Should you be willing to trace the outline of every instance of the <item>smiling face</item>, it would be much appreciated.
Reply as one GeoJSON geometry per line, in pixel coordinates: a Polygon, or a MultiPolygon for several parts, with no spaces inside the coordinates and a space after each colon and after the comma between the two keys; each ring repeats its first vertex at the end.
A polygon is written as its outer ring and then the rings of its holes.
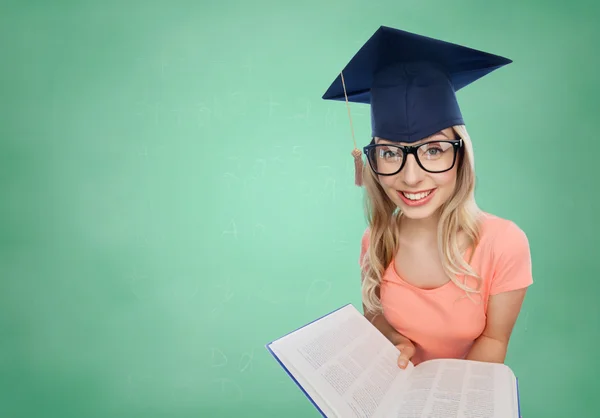
{"type": "MultiPolygon", "coordinates": [[[[407,218],[416,219],[425,219],[434,215],[442,205],[452,197],[456,186],[458,165],[458,155],[456,158],[456,162],[450,170],[439,173],[432,173],[425,170],[420,166],[413,155],[408,155],[403,167],[399,173],[390,176],[378,175],[379,182],[389,199],[396,204],[407,218]]],[[[422,164],[428,168],[434,170],[448,167],[453,158],[455,150],[448,143],[436,143],[436,141],[444,141],[458,139],[452,128],[448,128],[413,144],[395,143],[378,138],[374,141],[378,144],[405,145],[417,146],[424,143],[429,143],[417,151],[422,164]]],[[[388,153],[379,151],[377,155],[381,158],[400,158],[388,153]]],[[[390,159],[390,165],[394,160],[390,159]]]]}

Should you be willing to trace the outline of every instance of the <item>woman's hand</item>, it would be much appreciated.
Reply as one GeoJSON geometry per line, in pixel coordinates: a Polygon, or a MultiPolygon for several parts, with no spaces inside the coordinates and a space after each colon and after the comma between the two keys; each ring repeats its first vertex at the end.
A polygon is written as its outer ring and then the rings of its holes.
{"type": "MultiPolygon", "coordinates": [[[[411,340],[401,334],[394,328],[390,325],[382,314],[374,314],[368,313],[364,316],[401,352],[398,358],[398,365],[401,369],[405,369],[407,367],[408,363],[417,350],[411,340]]],[[[363,303],[363,311],[367,312],[366,308],[363,303]]]]}
{"type": "Polygon", "coordinates": [[[407,338],[400,334],[396,335],[393,340],[393,344],[399,349],[400,353],[398,360],[398,366],[402,369],[406,368],[410,360],[415,353],[416,349],[414,345],[411,340],[407,338]]]}

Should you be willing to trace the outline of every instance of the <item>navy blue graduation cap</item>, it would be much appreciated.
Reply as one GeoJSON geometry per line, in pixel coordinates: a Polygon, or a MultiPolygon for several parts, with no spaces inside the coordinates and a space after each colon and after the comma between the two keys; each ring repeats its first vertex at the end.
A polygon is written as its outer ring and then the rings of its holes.
{"type": "Polygon", "coordinates": [[[463,46],[385,26],[381,26],[353,57],[323,95],[322,99],[370,104],[372,136],[396,142],[413,143],[451,126],[465,123],[455,93],[462,88],[512,61],[507,58],[463,46]]]}

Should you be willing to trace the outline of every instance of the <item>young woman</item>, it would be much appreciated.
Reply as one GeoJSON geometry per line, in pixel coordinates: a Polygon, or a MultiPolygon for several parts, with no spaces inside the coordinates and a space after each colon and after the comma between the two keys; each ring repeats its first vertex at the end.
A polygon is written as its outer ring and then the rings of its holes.
{"type": "MultiPolygon", "coordinates": [[[[474,198],[475,180],[473,147],[455,96],[456,90],[512,61],[494,55],[382,26],[355,56],[323,97],[329,99],[370,103],[372,115],[372,142],[363,149],[366,160],[359,183],[365,186],[368,226],[362,238],[360,258],[364,315],[400,350],[398,365],[404,369],[409,360],[416,364],[432,358],[462,358],[490,362],[504,362],[510,337],[521,308],[527,287],[533,282],[528,238],[514,222],[480,210],[474,198]]],[[[361,154],[355,150],[354,155],[358,163],[361,154]]]]}
{"type": "Polygon", "coordinates": [[[464,125],[450,127],[413,144],[415,153],[404,158],[398,144],[378,138],[366,151],[370,163],[364,176],[368,202],[368,227],[363,236],[360,261],[362,267],[363,305],[365,314],[382,333],[400,349],[399,366],[404,368],[409,359],[415,364],[431,358],[463,358],[493,362],[504,362],[510,336],[521,307],[527,287],[532,283],[530,253],[527,237],[516,224],[478,209],[474,197],[475,177],[471,142],[464,125]]]}

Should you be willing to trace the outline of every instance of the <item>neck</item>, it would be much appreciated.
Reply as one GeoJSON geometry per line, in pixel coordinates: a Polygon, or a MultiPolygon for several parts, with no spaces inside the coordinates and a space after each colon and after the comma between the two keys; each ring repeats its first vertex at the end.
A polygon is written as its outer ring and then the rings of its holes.
{"type": "Polygon", "coordinates": [[[405,238],[414,242],[415,240],[422,241],[433,241],[437,240],[438,223],[441,216],[437,213],[427,218],[421,219],[412,219],[402,216],[400,220],[401,234],[405,238]]]}

